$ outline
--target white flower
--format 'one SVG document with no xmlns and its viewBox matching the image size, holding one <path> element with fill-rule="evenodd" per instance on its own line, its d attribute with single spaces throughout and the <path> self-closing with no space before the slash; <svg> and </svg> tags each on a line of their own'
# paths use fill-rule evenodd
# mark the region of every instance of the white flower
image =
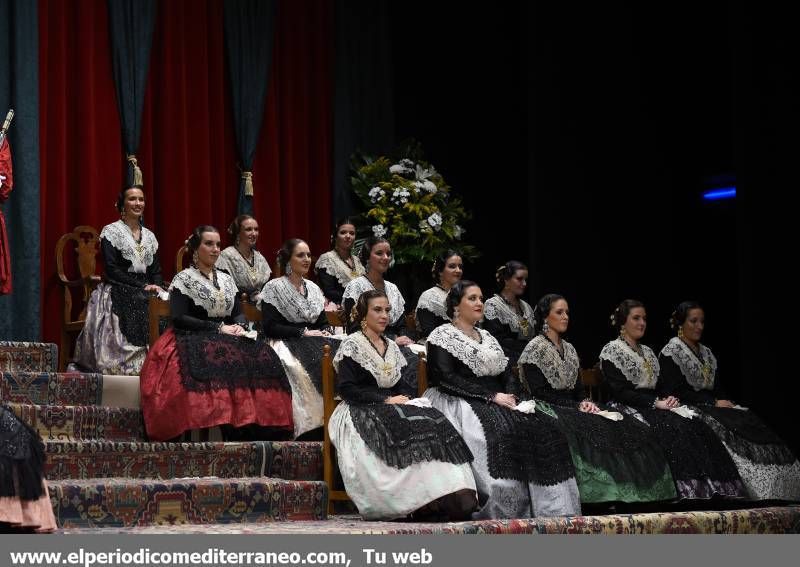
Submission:
<svg viewBox="0 0 800 567">
<path fill-rule="evenodd" d="M 409 174 L 414 172 L 414 164 L 411 160 L 407 159 L 402 159 L 397 164 L 390 166 L 389 171 L 393 174 L 397 174 L 402 175 Z"/>
<path fill-rule="evenodd" d="M 435 230 L 440 230 L 442 223 L 442 216 L 438 213 L 433 213 L 428 217 L 427 221 L 430 226 Z"/>
<path fill-rule="evenodd" d="M 454 236 L 457 240 L 461 238 L 461 236 L 467 231 L 458 225 L 454 225 Z"/>
<path fill-rule="evenodd" d="M 387 229 L 381 224 L 376 225 L 372 226 L 372 230 L 375 237 L 380 238 L 386 235 L 387 231 Z"/>
<path fill-rule="evenodd" d="M 429 180 L 426 179 L 422 184 L 423 188 L 427 191 L 432 194 L 437 192 L 437 188 L 435 184 Z"/>
<path fill-rule="evenodd" d="M 437 173 L 435 169 L 432 165 L 428 168 L 424 168 L 417 164 L 415 172 L 415 176 L 417 180 L 425 180 Z"/>
<path fill-rule="evenodd" d="M 424 187 L 423 183 L 419 181 L 415 181 L 413 184 L 413 189 L 416 193 L 420 193 Z"/>
<path fill-rule="evenodd" d="M 372 203 L 375 203 L 383 197 L 385 193 L 380 187 L 376 186 L 370 190 L 368 194 Z"/>
<path fill-rule="evenodd" d="M 402 187 L 397 187 L 399 188 L 394 189 L 391 199 L 395 204 L 404 204 L 408 202 L 408 197 L 410 196 L 410 192 L 406 189 Z"/>
</svg>

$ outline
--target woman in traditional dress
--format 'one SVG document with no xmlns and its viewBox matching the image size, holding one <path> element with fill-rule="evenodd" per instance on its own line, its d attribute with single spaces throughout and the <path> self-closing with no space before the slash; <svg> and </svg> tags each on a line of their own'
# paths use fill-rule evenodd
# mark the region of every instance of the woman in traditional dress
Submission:
<svg viewBox="0 0 800 567">
<path fill-rule="evenodd" d="M 528 268 L 520 262 L 512 260 L 501 266 L 496 272 L 495 276 L 499 291 L 486 301 L 483 327 L 496 338 L 509 358 L 512 366 L 516 364 L 521 353 L 533 336 L 533 308 L 521 298 L 527 288 Z"/>
<path fill-rule="evenodd" d="M 228 228 L 228 232 L 235 244 L 224 249 L 220 255 L 216 267 L 232 276 L 240 293 L 246 294 L 248 299 L 253 302 L 257 302 L 259 293 L 271 276 L 271 269 L 266 259 L 256 248 L 259 235 L 259 226 L 257 222 L 252 216 L 244 214 L 236 217 Z"/>
<path fill-rule="evenodd" d="M 355 323 L 361 328 L 343 342 L 333 361 L 338 374 L 338 391 L 343 401 L 334 410 L 328 426 L 332 442 L 336 448 L 339 467 L 347 492 L 365 519 L 394 519 L 410 515 L 417 520 L 466 520 L 477 504 L 475 483 L 470 468 L 471 452 L 450 422 L 426 400 L 422 400 L 400 379 L 405 360 L 396 343 L 382 335 L 391 317 L 391 307 L 384 291 L 369 290 L 360 296 L 356 305 Z"/>
<path fill-rule="evenodd" d="M 336 221 L 331 240 L 333 249 L 321 255 L 316 262 L 314 269 L 325 297 L 329 303 L 326 310 L 335 310 L 341 305 L 345 286 L 352 280 L 364 274 L 365 270 L 359 258 L 351 253 L 355 242 L 356 230 L 354 223 L 348 217 Z"/>
<path fill-rule="evenodd" d="M 105 374 L 138 375 L 144 360 L 149 342 L 148 323 L 148 295 L 164 292 L 158 253 L 158 242 L 154 234 L 142 225 L 145 198 L 142 186 L 136 185 L 123 189 L 116 202 L 121 219 L 105 226 L 100 233 L 101 249 L 105 266 L 105 280 L 92 293 L 88 307 L 85 324 L 76 341 L 74 364 L 78 369 Z"/>
<path fill-rule="evenodd" d="M 428 375 L 433 386 L 424 395 L 444 414 L 461 434 L 474 456 L 472 467 L 479 495 L 480 509 L 472 516 L 476 519 L 567 515 L 580 514 L 580 500 L 567 440 L 552 417 L 534 409 L 536 405 L 528 401 L 518 405 L 513 391 L 513 379 L 506 356 L 496 339 L 485 330 L 475 327 L 483 315 L 482 291 L 474 282 L 463 280 L 453 285 L 447 296 L 447 313 L 453 322 L 436 328 L 429 336 L 427 342 Z"/>
<path fill-rule="evenodd" d="M 278 253 L 278 262 L 284 275 L 268 282 L 261 292 L 264 334 L 270 338 L 270 343 L 282 360 L 291 384 L 294 422 L 294 433 L 296 438 L 323 425 L 323 404 L 321 394 L 321 363 L 324 344 L 330 344 L 334 353 L 340 341 L 330 338 L 331 331 L 324 308 L 325 298 L 321 289 L 313 282 L 305 278 L 311 266 L 311 254 L 308 244 L 303 240 L 295 238 L 285 242 Z"/>
<path fill-rule="evenodd" d="M 148 354 L 141 372 L 141 402 L 148 438 L 158 441 L 171 439 L 189 430 L 227 424 L 231 435 L 264 439 L 289 437 L 293 431 L 291 391 L 284 369 L 277 355 L 264 339 L 256 339 L 246 335 L 244 317 L 241 313 L 238 290 L 233 278 L 214 267 L 220 253 L 218 230 L 212 226 L 202 225 L 194 229 L 187 243 L 193 266 L 176 274 L 170 287 L 170 302 L 172 325 L 158 340 Z M 233 431 L 249 425 L 248 431 Z"/>
<path fill-rule="evenodd" d="M 460 281 L 463 275 L 463 263 L 460 253 L 454 250 L 447 250 L 435 259 L 432 269 L 434 285 L 420 295 L 415 312 L 416 323 L 419 339 L 424 339 L 437 327 L 450 321 L 446 314 L 446 297 L 449 290 L 456 282 Z"/>
<path fill-rule="evenodd" d="M 45 454 L 43 444 L 37 433 L 20 419 L 9 409 L 0 404 L 0 533 L 9 532 L 44 532 L 53 531 L 57 526 L 44 477 Z"/>
<path fill-rule="evenodd" d="M 674 395 L 700 411 L 703 418 L 720 438 L 737 467 L 739 473 L 752 498 L 761 499 L 800 500 L 800 463 L 787 445 L 751 411 L 732 402 L 723 389 L 718 374 L 717 359 L 709 348 L 701 342 L 705 321 L 704 309 L 697 302 L 687 301 L 680 304 L 672 315 L 670 323 L 677 336 L 672 338 L 659 354 L 661 374 L 657 387 L 663 396 Z"/>
<path fill-rule="evenodd" d="M 660 375 L 660 367 L 655 354 L 649 347 L 640 343 L 647 325 L 644 305 L 640 301 L 628 299 L 622 302 L 611 315 L 611 324 L 619 333 L 619 337 L 605 345 L 600 354 L 601 368 L 614 400 L 612 407 L 627 415 L 631 415 L 649 424 L 667 459 L 680 499 L 704 499 L 716 496 L 739 498 L 747 495 L 734 463 L 722 444 L 708 425 L 699 419 L 674 396 L 660 397 L 656 390 Z"/>
<path fill-rule="evenodd" d="M 349 282 L 345 288 L 343 295 L 344 314 L 348 321 L 347 329 L 349 333 L 357 331 L 358 327 L 353 318 L 353 308 L 363 292 L 374 289 L 385 292 L 391 305 L 390 321 L 384 333 L 399 346 L 408 364 L 403 369 L 402 378 L 412 389 L 417 387 L 416 373 L 418 357 L 407 347 L 415 342 L 409 335 L 413 334 L 406 327 L 405 310 L 405 301 L 397 285 L 383 278 L 389 267 L 392 255 L 391 246 L 385 238 L 371 236 L 365 242 L 360 252 L 362 262 L 366 270 L 365 274 Z"/>
<path fill-rule="evenodd" d="M 569 440 L 582 503 L 613 502 L 643 502 L 675 499 L 676 494 L 669 468 L 660 446 L 647 425 L 631 417 L 624 418 L 619 412 L 606 412 L 606 408 L 584 398 L 580 379 L 580 362 L 575 347 L 563 338 L 569 326 L 569 307 L 564 297 L 557 294 L 547 294 L 540 299 L 535 307 L 534 338 L 529 342 L 519 359 L 521 387 L 520 397 L 524 399 L 534 398 L 544 409 L 550 409 L 557 417 L 559 426 Z"/>
</svg>

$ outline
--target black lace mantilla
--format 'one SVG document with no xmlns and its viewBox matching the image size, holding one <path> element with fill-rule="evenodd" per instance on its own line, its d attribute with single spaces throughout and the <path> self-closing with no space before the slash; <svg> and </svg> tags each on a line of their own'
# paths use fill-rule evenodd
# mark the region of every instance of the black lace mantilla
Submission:
<svg viewBox="0 0 800 567">
<path fill-rule="evenodd" d="M 762 464 L 788 465 L 794 462 L 796 457 L 783 441 L 756 416 L 750 411 L 746 411 L 729 408 L 723 408 L 700 406 L 705 421 L 729 447 L 734 452 L 752 462 Z"/>
<path fill-rule="evenodd" d="M 444 415 L 434 408 L 423 408 L 406 404 L 389 404 L 352 405 L 348 408 L 355 428 L 368 447 L 379 456 L 384 463 L 398 469 L 403 469 L 415 463 L 437 461 L 459 464 L 472 462 L 473 456 L 463 439 Z"/>
<path fill-rule="evenodd" d="M 6 407 L 0 405 L 0 497 L 17 497 L 23 500 L 30 501 L 39 499 L 44 493 L 42 482 L 45 458 L 43 445 L 36 432 L 20 420 Z"/>
<path fill-rule="evenodd" d="M 493 478 L 511 479 L 548 486 L 554 485 L 574 477 L 574 469 L 566 438 L 559 429 L 554 419 L 539 412 L 528 414 L 506 408 L 497 404 L 469 399 L 468 402 L 479 419 L 483 427 L 486 439 L 489 472 Z"/>
<path fill-rule="evenodd" d="M 322 394 L 322 385 L 321 381 L 322 369 L 323 348 L 327 343 L 331 348 L 331 357 L 335 356 L 341 342 L 340 340 L 323 337 L 299 337 L 295 338 L 282 339 L 284 343 L 293 355 L 302 365 L 308 374 L 318 392 Z"/>
<path fill-rule="evenodd" d="M 119 283 L 112 283 L 111 287 L 112 311 L 118 318 L 121 331 L 129 343 L 136 346 L 147 346 L 149 341 L 148 312 L 148 294 L 143 289 Z M 148 283 L 147 274 L 128 273 L 129 277 L 140 280 L 143 286 Z"/>
<path fill-rule="evenodd" d="M 289 382 L 282 364 L 274 350 L 263 340 L 253 340 L 224 334 L 199 332 L 181 333 L 176 330 L 176 342 L 180 363 L 182 383 L 187 390 L 197 392 L 205 392 L 214 390 L 242 388 L 267 390 L 272 389 L 290 391 Z"/>
</svg>

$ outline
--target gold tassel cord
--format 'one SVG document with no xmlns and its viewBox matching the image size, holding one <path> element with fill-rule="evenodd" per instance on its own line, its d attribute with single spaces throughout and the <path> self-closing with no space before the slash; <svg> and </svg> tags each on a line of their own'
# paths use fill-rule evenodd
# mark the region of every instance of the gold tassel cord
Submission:
<svg viewBox="0 0 800 567">
<path fill-rule="evenodd" d="M 132 165 L 133 171 L 133 176 L 132 185 L 143 185 L 143 177 L 141 169 L 139 168 L 137 159 L 135 155 L 131 154 L 132 155 L 127 155 L 127 161 Z"/>
<path fill-rule="evenodd" d="M 241 177 L 245 182 L 244 195 L 252 197 L 254 193 L 254 190 L 252 180 L 252 176 L 253 176 L 251 171 L 242 171 Z"/>
</svg>

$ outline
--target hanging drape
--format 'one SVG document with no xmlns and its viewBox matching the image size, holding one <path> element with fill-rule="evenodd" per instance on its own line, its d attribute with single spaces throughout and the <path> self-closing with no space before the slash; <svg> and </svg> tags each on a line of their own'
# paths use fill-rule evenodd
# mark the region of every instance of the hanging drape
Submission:
<svg viewBox="0 0 800 567">
<path fill-rule="evenodd" d="M 253 214 L 254 189 L 251 170 L 262 124 L 265 97 L 269 80 L 273 48 L 275 9 L 275 0 L 229 0 L 224 6 L 225 41 L 232 97 L 233 118 L 237 145 L 241 162 L 241 171 L 238 198 L 238 214 Z"/>
</svg>

